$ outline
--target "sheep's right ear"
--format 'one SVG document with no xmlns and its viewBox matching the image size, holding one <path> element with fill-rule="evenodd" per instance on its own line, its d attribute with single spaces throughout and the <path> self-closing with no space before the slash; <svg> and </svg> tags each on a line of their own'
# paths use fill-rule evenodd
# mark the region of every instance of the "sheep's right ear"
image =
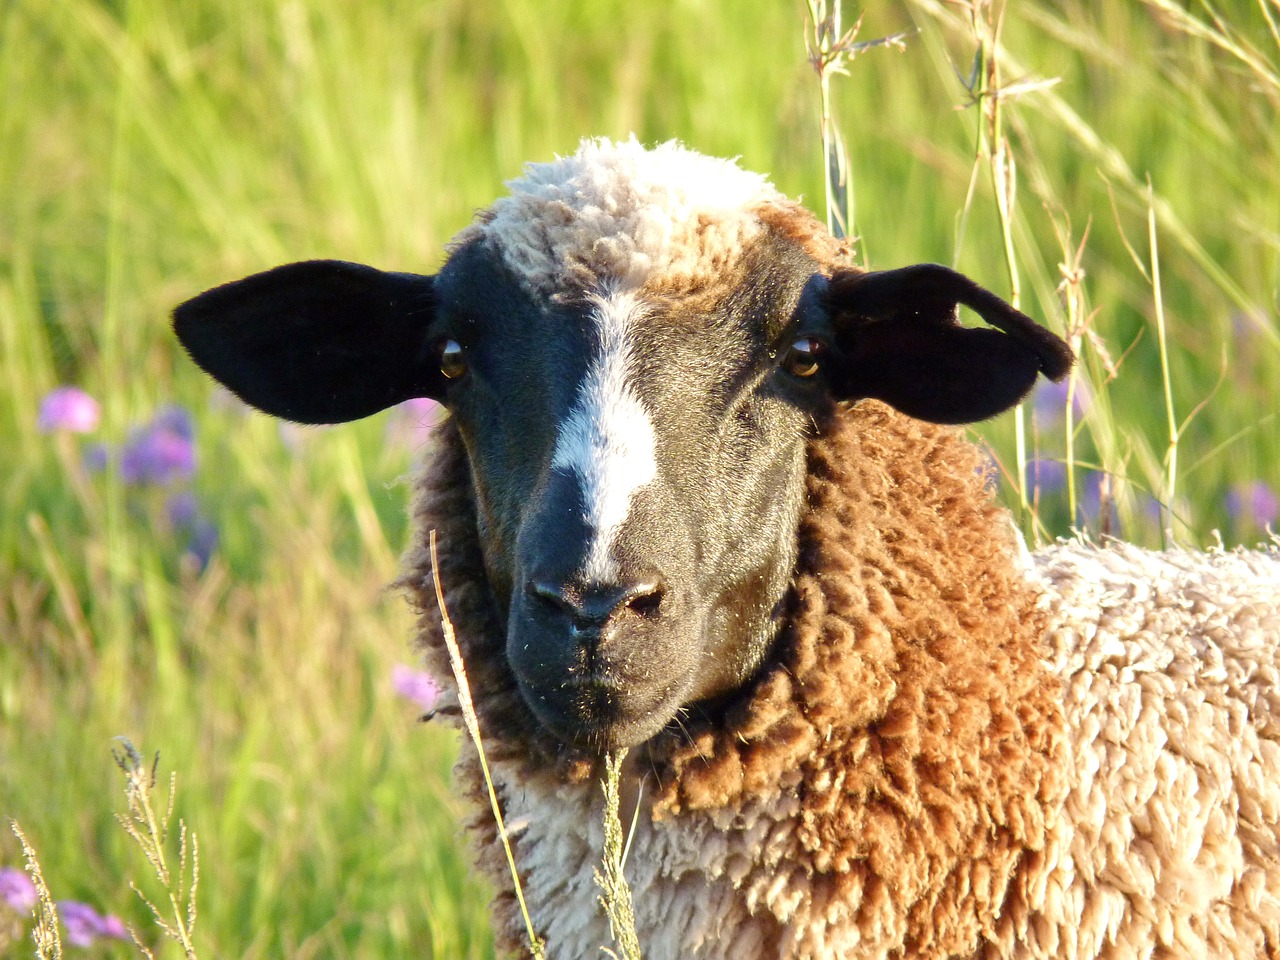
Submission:
<svg viewBox="0 0 1280 960">
<path fill-rule="evenodd" d="M 174 309 L 174 332 L 196 363 L 247 403 L 272 415 L 302 423 L 335 423 L 358 419 L 413 397 L 440 397 L 444 385 L 430 331 L 435 312 L 433 277 L 380 271 L 366 266 L 338 261 L 307 261 L 283 266 L 209 290 Z"/>
<path fill-rule="evenodd" d="M 968 423 L 986 419 L 1022 401 L 1041 374 L 1054 381 L 1064 378 L 1075 360 L 1069 345 L 994 294 L 954 270 L 935 264 L 923 264 L 876 272 L 837 270 L 821 295 L 836 330 L 836 362 L 832 364 L 834 389 L 844 399 L 877 398 L 914 417 L 938 423 Z M 959 324 L 958 307 L 963 304 L 977 312 L 991 327 L 968 328 Z"/>
</svg>

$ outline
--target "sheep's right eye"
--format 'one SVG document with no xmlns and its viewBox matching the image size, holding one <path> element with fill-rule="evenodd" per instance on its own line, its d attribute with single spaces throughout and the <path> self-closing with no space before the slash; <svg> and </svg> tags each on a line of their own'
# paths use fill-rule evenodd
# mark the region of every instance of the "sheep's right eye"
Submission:
<svg viewBox="0 0 1280 960">
<path fill-rule="evenodd" d="M 467 372 L 467 363 L 464 348 L 458 341 L 450 339 L 443 343 L 440 354 L 440 370 L 447 379 L 458 379 Z"/>
<path fill-rule="evenodd" d="M 824 343 L 812 337 L 800 337 L 792 343 L 783 358 L 782 365 L 788 372 L 797 377 L 810 377 L 818 372 L 820 365 L 820 356 L 824 349 Z"/>
</svg>

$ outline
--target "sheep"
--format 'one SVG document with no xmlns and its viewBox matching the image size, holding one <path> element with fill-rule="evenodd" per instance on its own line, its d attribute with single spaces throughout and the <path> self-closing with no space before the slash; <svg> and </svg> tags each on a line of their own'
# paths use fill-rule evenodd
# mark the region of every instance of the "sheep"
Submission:
<svg viewBox="0 0 1280 960">
<path fill-rule="evenodd" d="M 1063 542 L 1029 554 L 991 494 L 981 455 L 954 425 L 986 419 L 1020 401 L 1039 377 L 1062 378 L 1073 361 L 1068 345 L 969 279 L 936 264 L 865 273 L 811 215 L 757 175 L 670 142 L 648 150 L 634 141 L 585 140 L 572 156 L 534 165 L 454 240 L 438 274 L 419 276 L 324 260 L 289 265 L 202 293 L 175 310 L 175 331 L 196 363 L 255 407 L 298 422 L 347 422 L 417 395 L 439 399 L 452 413 L 438 428 L 414 491 L 414 534 L 399 581 L 419 613 L 417 644 L 437 674 L 448 675 L 426 537 L 437 532 L 446 605 L 463 651 L 498 796 L 516 832 L 513 849 L 534 923 L 553 957 L 594 957 L 610 937 L 592 878 L 601 847 L 597 779 L 603 753 L 629 747 L 624 785 L 638 821 L 627 867 L 647 958 L 995 958 L 1280 957 L 1280 555 L 1276 550 L 1152 553 L 1118 543 Z M 497 886 L 494 926 L 501 946 L 518 952 L 524 934 L 474 751 L 463 744 L 456 777 L 476 809 L 470 824 L 480 867 Z M 962 328 L 957 305 L 972 307 L 992 327 Z"/>
</svg>

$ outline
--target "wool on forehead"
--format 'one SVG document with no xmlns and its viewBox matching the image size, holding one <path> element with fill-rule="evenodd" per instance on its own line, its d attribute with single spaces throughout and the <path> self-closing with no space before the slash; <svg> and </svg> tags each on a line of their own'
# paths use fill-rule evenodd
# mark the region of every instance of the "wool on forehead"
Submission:
<svg viewBox="0 0 1280 960">
<path fill-rule="evenodd" d="M 785 199 L 763 176 L 743 170 L 733 161 L 707 157 L 670 140 L 649 150 L 633 138 L 619 142 L 603 139 L 585 139 L 573 155 L 527 165 L 524 176 L 508 183 L 510 195 L 499 200 L 456 239 L 458 244 L 482 237 L 496 247 L 505 261 L 529 289 L 546 295 L 595 289 L 646 288 L 672 294 L 697 289 L 721 275 L 737 261 L 744 246 L 765 229 L 757 213 L 761 205 Z"/>
</svg>

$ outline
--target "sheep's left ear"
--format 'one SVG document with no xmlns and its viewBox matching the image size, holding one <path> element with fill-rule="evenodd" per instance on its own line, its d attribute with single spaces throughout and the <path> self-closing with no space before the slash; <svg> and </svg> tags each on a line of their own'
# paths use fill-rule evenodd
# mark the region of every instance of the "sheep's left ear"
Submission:
<svg viewBox="0 0 1280 960">
<path fill-rule="evenodd" d="M 433 277 L 381 271 L 354 263 L 320 260 L 289 264 L 207 291 L 175 308 L 173 329 L 197 365 L 249 404 L 272 415 L 303 423 L 336 423 L 359 419 L 412 397 L 440 398 L 443 388 L 437 346 L 431 340 L 431 324 L 436 312 Z"/>
<path fill-rule="evenodd" d="M 881 272 L 837 271 L 821 295 L 836 333 L 829 373 L 834 391 L 843 399 L 878 398 L 910 416 L 938 423 L 969 423 L 989 418 L 1023 400 L 1040 374 L 1058 381 L 1069 371 L 1075 357 L 1067 344 L 995 295 L 959 273 L 941 265 L 923 264 Z M 962 327 L 957 317 L 960 303 L 971 308 L 996 329 Z"/>
</svg>

